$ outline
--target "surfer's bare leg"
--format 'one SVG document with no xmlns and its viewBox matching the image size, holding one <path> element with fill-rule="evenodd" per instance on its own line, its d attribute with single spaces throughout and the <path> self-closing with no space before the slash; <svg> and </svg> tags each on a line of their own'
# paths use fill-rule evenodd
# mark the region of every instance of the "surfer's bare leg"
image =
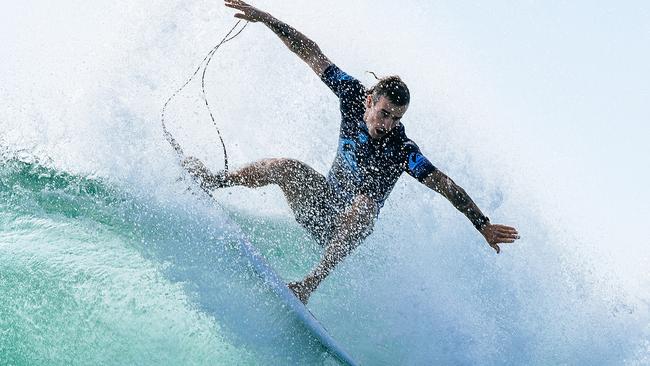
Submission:
<svg viewBox="0 0 650 366">
<path fill-rule="evenodd" d="M 187 157 L 182 164 L 189 173 L 199 180 L 201 186 L 207 189 L 211 189 L 234 186 L 243 186 L 251 188 L 256 188 L 272 184 L 276 184 L 281 188 L 289 204 L 295 214 L 304 213 L 314 199 L 320 199 L 326 188 L 326 178 L 315 170 L 304 163 L 294 159 L 281 158 L 271 159 L 264 159 L 250 164 L 240 169 L 228 173 L 220 172 L 214 174 L 208 170 L 202 162 L 194 157 Z"/>
<path fill-rule="evenodd" d="M 372 230 L 375 221 L 377 210 L 377 205 L 372 199 L 365 195 L 358 195 L 349 208 L 341 214 L 338 226 L 329 244 L 321 261 L 306 278 L 299 282 L 294 282 L 288 285 L 304 304 L 306 304 L 310 295 L 318 286 L 345 257 L 356 248 L 365 237 L 369 235 Z"/>
<path fill-rule="evenodd" d="M 281 188 L 289 204 L 295 214 L 303 213 L 310 205 L 312 200 L 319 199 L 326 188 L 326 181 L 325 177 L 304 163 L 294 159 L 279 158 L 277 159 L 266 159 L 255 162 L 235 171 L 230 172 L 226 175 L 226 179 L 229 185 L 239 185 L 251 188 L 255 188 L 265 186 L 271 184 L 276 184 Z"/>
</svg>

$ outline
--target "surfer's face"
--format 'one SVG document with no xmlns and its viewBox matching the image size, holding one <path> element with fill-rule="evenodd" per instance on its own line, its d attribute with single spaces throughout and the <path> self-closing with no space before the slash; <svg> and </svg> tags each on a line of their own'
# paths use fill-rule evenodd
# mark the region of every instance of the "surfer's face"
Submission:
<svg viewBox="0 0 650 366">
<path fill-rule="evenodd" d="M 408 104 L 403 106 L 398 106 L 392 103 L 389 99 L 384 96 L 380 96 L 377 102 L 373 101 L 372 95 L 368 95 L 366 101 L 366 110 L 364 115 L 364 119 L 370 135 L 374 139 L 379 139 L 383 137 L 387 134 L 400 123 L 402 117 L 408 109 Z"/>
</svg>

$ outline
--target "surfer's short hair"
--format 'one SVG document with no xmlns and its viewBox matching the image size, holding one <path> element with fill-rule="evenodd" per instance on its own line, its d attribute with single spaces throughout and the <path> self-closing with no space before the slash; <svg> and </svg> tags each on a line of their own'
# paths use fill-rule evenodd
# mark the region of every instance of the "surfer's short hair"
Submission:
<svg viewBox="0 0 650 366">
<path fill-rule="evenodd" d="M 377 103 L 381 96 L 385 96 L 392 103 L 398 106 L 404 106 L 410 103 L 410 93 L 407 86 L 398 75 L 381 78 L 374 86 L 368 90 L 368 94 L 372 96 L 373 103 Z"/>
</svg>

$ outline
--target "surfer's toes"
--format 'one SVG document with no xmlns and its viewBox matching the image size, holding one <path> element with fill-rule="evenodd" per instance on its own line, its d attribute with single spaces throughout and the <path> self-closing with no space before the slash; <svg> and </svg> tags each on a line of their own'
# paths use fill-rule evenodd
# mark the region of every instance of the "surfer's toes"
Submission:
<svg viewBox="0 0 650 366">
<path fill-rule="evenodd" d="M 309 293 L 306 290 L 301 282 L 292 282 L 288 284 L 289 289 L 291 289 L 294 294 L 302 303 L 306 305 L 308 301 L 309 297 Z"/>
<path fill-rule="evenodd" d="M 181 164 L 187 171 L 203 189 L 214 189 L 232 186 L 232 183 L 227 178 L 225 171 L 221 171 L 213 175 L 208 168 L 198 159 L 190 156 L 184 159 Z"/>
<path fill-rule="evenodd" d="M 194 175 L 198 175 L 202 172 L 206 171 L 207 169 L 204 165 L 198 158 L 191 156 L 184 158 L 181 163 L 182 167 L 187 170 L 190 174 Z"/>
<path fill-rule="evenodd" d="M 213 175 L 209 175 L 200 177 L 201 181 L 201 187 L 205 189 L 215 189 L 233 186 L 229 179 L 228 181 L 225 171 L 221 171 Z"/>
</svg>

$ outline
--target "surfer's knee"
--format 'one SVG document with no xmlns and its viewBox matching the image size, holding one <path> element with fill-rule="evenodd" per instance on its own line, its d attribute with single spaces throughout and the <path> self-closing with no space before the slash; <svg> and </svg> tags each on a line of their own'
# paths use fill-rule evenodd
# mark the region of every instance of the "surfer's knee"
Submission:
<svg viewBox="0 0 650 366">
<path fill-rule="evenodd" d="M 286 158 L 277 159 L 276 164 L 280 165 L 280 170 L 285 176 L 289 177 L 293 177 L 301 174 L 297 174 L 303 171 L 306 170 L 306 165 L 302 162 L 296 159 Z"/>
<path fill-rule="evenodd" d="M 261 162 L 263 169 L 267 172 L 268 176 L 272 181 L 273 183 L 282 185 L 282 183 L 298 180 L 303 180 L 306 174 L 305 173 L 309 168 L 302 162 L 296 159 L 284 158 L 265 159 Z"/>
<path fill-rule="evenodd" d="M 377 203 L 371 198 L 366 195 L 362 194 L 357 196 L 356 196 L 351 205 L 351 208 L 356 212 L 358 217 L 360 221 L 370 224 L 374 223 L 375 219 L 377 215 L 378 209 Z"/>
<path fill-rule="evenodd" d="M 261 187 L 270 184 L 278 184 L 285 180 L 288 171 L 292 165 L 296 165 L 284 158 L 270 158 L 257 161 L 235 172 L 230 174 L 233 178 L 241 181 L 241 183 L 251 188 Z"/>
</svg>

